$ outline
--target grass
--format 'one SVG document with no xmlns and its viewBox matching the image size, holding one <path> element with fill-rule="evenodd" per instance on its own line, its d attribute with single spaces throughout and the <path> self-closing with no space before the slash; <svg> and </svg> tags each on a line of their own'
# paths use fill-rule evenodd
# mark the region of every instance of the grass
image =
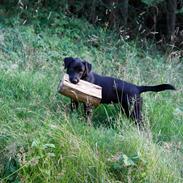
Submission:
<svg viewBox="0 0 183 183">
<path fill-rule="evenodd" d="M 113 32 L 89 24 L 84 20 L 74 18 L 53 12 L 49 20 L 45 18 L 47 23 L 42 25 L 38 17 L 24 25 L 18 16 L 8 18 L 1 24 L 0 39 L 0 126 L 0 182 L 7 182 L 134 182 L 146 182 L 155 183 L 160 182 L 175 183 L 182 182 L 183 125 L 182 91 L 183 78 L 181 60 L 176 59 L 172 60 L 162 54 L 151 44 L 147 44 L 144 49 L 140 48 L 136 42 L 127 42 L 120 38 Z M 147 132 L 139 132 L 133 123 L 119 112 L 118 107 L 102 105 L 94 110 L 93 128 L 86 125 L 82 112 L 82 108 L 77 112 L 70 114 L 69 109 L 69 98 L 57 94 L 57 86 L 64 72 L 63 67 L 63 58 L 67 56 L 81 57 L 91 62 L 94 70 L 100 73 L 117 77 L 138 84 L 172 83 L 178 89 L 174 92 L 169 91 L 158 93 L 143 93 L 144 103 L 143 111 Z"/>
</svg>

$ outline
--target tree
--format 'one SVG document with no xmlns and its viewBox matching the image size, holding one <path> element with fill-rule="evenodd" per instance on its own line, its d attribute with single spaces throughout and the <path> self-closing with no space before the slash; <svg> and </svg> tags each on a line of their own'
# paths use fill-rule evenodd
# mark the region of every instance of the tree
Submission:
<svg viewBox="0 0 183 183">
<path fill-rule="evenodd" d="M 167 17 L 166 15 L 167 23 L 167 37 L 170 41 L 174 41 L 175 35 L 176 18 L 177 2 L 177 0 L 167 0 Z"/>
<path fill-rule="evenodd" d="M 126 27 L 128 18 L 128 0 L 119 0 L 120 9 L 119 10 L 121 16 L 120 17 L 121 21 L 120 21 L 122 26 Z"/>
</svg>

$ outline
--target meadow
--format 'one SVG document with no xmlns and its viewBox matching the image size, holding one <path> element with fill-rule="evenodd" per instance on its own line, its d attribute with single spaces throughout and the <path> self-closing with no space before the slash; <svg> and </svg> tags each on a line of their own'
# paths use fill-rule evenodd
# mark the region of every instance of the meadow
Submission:
<svg viewBox="0 0 183 183">
<path fill-rule="evenodd" d="M 45 12 L 46 18 L 40 16 L 25 22 L 18 16 L 11 16 L 2 20 L 0 24 L 0 150 L 0 182 L 24 182 L 31 183 L 77 182 L 106 182 L 110 183 L 129 182 L 140 183 L 144 182 L 151 183 L 176 183 L 183 182 L 183 67 L 181 57 L 172 57 L 168 52 L 162 52 L 154 44 L 144 40 L 126 40 L 113 31 L 100 27 L 93 26 L 83 19 L 79 19 L 52 12 L 51 16 Z M 143 116 L 146 130 L 142 131 L 138 130 L 133 121 L 126 118 L 119 110 L 119 106 L 108 105 L 101 105 L 94 110 L 93 127 L 86 125 L 81 104 L 79 111 L 70 112 L 69 106 L 70 100 L 66 97 L 58 94 L 57 89 L 60 80 L 64 74 L 63 59 L 68 56 L 79 57 L 92 63 L 94 70 L 99 73 L 119 78 L 140 85 L 152 85 L 162 83 L 170 83 L 176 87 L 176 91 L 168 91 L 157 93 L 147 93 L 143 94 L 144 101 L 143 106 Z"/>
</svg>

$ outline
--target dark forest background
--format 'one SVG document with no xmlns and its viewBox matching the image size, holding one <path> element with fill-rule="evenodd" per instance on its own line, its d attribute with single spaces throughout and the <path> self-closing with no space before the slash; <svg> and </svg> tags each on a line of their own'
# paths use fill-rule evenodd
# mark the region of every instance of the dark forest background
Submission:
<svg viewBox="0 0 183 183">
<path fill-rule="evenodd" d="M 145 38 L 152 39 L 158 44 L 162 46 L 167 45 L 179 50 L 183 47 L 183 0 L 86 0 L 19 0 L 0 0 L 1 6 L 5 7 L 8 12 L 18 12 L 24 23 L 28 23 L 34 17 L 35 17 L 39 10 L 50 11 L 56 11 L 60 12 L 61 11 L 67 14 L 67 15 L 85 18 L 93 24 L 97 25 L 101 25 L 107 28 L 113 29 L 126 39 L 132 39 L 137 37 L 137 36 Z M 44 19 L 44 15 L 42 18 Z M 47 19 L 50 17 L 46 17 Z"/>
</svg>

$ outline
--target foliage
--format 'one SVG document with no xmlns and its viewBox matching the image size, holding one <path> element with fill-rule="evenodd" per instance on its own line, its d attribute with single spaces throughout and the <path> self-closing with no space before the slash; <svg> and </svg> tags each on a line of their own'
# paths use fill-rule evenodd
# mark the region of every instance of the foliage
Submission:
<svg viewBox="0 0 183 183">
<path fill-rule="evenodd" d="M 183 14 L 183 6 L 181 9 L 177 10 L 178 15 L 179 14 Z"/>
<path fill-rule="evenodd" d="M 149 6 L 153 6 L 158 4 L 162 2 L 164 0 L 143 0 L 141 1 Z"/>
</svg>

